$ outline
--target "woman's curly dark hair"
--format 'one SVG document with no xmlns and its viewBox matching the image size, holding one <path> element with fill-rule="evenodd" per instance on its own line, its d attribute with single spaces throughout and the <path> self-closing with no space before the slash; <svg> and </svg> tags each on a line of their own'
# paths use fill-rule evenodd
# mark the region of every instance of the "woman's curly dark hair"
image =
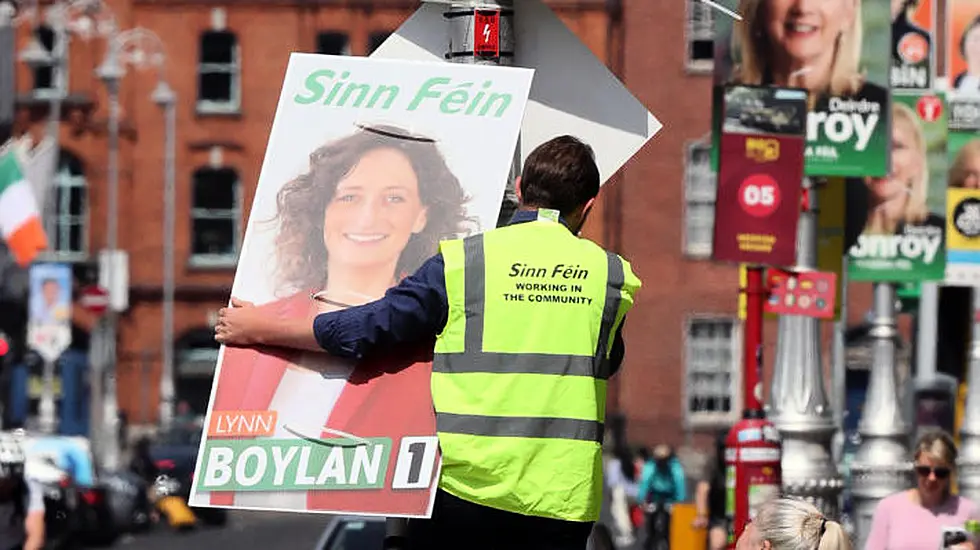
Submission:
<svg viewBox="0 0 980 550">
<path fill-rule="evenodd" d="M 427 224 L 420 233 L 412 235 L 398 261 L 395 276 L 401 277 L 414 271 L 429 257 L 435 253 L 441 240 L 456 238 L 466 233 L 472 220 L 467 217 L 465 206 L 469 200 L 456 177 L 448 167 L 434 140 L 414 135 L 393 126 L 362 127 L 357 133 L 322 146 L 311 153 L 309 170 L 284 185 L 277 195 L 277 213 L 273 221 L 279 221 L 279 229 L 275 240 L 277 257 L 277 274 L 280 283 L 306 290 L 323 288 L 326 281 L 327 252 L 323 240 L 324 212 L 334 196 L 338 184 L 357 164 L 364 155 L 374 150 L 385 148 L 400 151 L 410 161 L 418 180 L 420 201 L 427 209 Z"/>
</svg>

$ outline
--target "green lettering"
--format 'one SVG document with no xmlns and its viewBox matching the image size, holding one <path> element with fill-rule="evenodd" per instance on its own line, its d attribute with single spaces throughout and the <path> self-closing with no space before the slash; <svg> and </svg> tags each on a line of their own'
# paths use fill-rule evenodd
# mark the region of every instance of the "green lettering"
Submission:
<svg viewBox="0 0 980 550">
<path fill-rule="evenodd" d="M 480 113 L 480 116 L 486 116 L 494 104 L 494 103 L 499 101 L 501 104 L 498 108 L 494 117 L 497 118 L 501 117 L 512 102 L 512 98 L 511 94 L 505 94 L 491 93 L 487 101 L 484 105 Z"/>
<path fill-rule="evenodd" d="M 441 96 L 441 93 L 437 91 L 433 91 L 432 88 L 439 85 L 445 85 L 449 83 L 451 79 L 440 77 L 435 77 L 426 81 L 419 90 L 407 109 L 409 111 L 413 111 L 417 109 L 423 100 L 427 98 L 437 98 Z"/>
<path fill-rule="evenodd" d="M 445 96 L 440 104 L 440 109 L 443 113 L 450 114 L 455 114 L 461 111 L 462 107 L 469 99 L 469 93 L 465 90 L 458 89 Z M 465 84 L 459 87 L 461 88 L 465 87 L 468 88 L 473 84 Z"/>
<path fill-rule="evenodd" d="M 354 107 L 360 107 L 366 98 L 371 89 L 369 84 L 355 84 L 351 83 L 347 87 L 337 106 L 344 106 L 349 98 L 355 93 L 359 93 L 353 104 Z"/>
<path fill-rule="evenodd" d="M 320 82 L 320 77 L 326 77 L 330 79 L 336 76 L 334 72 L 329 70 L 324 69 L 311 72 L 304 81 L 305 89 L 311 94 L 306 96 L 297 93 L 294 97 L 294 102 L 299 104 L 306 105 L 316 102 L 322 97 L 326 89 Z"/>
<path fill-rule="evenodd" d="M 372 97 L 367 106 L 369 108 L 373 108 L 377 102 L 378 102 L 382 95 L 387 93 L 387 98 L 382 108 L 385 110 L 389 109 L 400 92 L 400 88 L 396 86 L 379 85 Z"/>
</svg>

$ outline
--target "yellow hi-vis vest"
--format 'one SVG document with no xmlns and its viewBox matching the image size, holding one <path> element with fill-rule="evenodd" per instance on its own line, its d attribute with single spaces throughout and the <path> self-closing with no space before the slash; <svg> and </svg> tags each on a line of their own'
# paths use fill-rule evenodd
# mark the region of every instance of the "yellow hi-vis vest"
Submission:
<svg viewBox="0 0 980 550">
<path fill-rule="evenodd" d="M 587 240 L 577 238 L 557 220 L 557 211 L 541 210 L 536 220 L 441 244 L 449 307 L 448 322 L 436 342 L 431 387 L 442 457 L 440 488 L 463 500 L 508 512 L 571 521 L 597 521 L 602 497 L 602 443 L 612 341 L 640 286 L 627 261 Z"/>
</svg>

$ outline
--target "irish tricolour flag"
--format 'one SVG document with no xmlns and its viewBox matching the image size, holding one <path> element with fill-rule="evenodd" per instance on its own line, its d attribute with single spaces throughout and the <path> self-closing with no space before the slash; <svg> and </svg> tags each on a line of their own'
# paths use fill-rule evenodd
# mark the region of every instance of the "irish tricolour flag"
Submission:
<svg viewBox="0 0 980 550">
<path fill-rule="evenodd" d="M 18 264 L 25 267 L 32 262 L 39 252 L 47 248 L 47 241 L 41 221 L 37 204 L 33 190 L 28 181 L 24 178 L 22 167 L 12 147 L 0 152 L 0 236 L 5 242 Z"/>
</svg>

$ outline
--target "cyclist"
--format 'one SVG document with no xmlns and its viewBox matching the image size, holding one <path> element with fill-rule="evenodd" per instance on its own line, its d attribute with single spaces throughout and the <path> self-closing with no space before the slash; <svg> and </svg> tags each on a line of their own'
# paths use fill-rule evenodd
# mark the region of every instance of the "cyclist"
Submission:
<svg viewBox="0 0 980 550">
<path fill-rule="evenodd" d="M 20 435 L 8 433 L 0 433 L 0 550 L 39 550 L 44 546 L 45 528 L 45 512 L 43 491 L 39 484 L 25 477 L 25 456 Z"/>
<path fill-rule="evenodd" d="M 662 444 L 655 447 L 652 458 L 644 467 L 637 496 L 639 501 L 646 504 L 646 520 L 647 534 L 644 544 L 644 550 L 652 550 L 656 548 L 668 548 L 670 537 L 670 508 L 672 504 L 683 501 L 686 497 L 686 480 L 683 468 L 670 446 Z"/>
</svg>

